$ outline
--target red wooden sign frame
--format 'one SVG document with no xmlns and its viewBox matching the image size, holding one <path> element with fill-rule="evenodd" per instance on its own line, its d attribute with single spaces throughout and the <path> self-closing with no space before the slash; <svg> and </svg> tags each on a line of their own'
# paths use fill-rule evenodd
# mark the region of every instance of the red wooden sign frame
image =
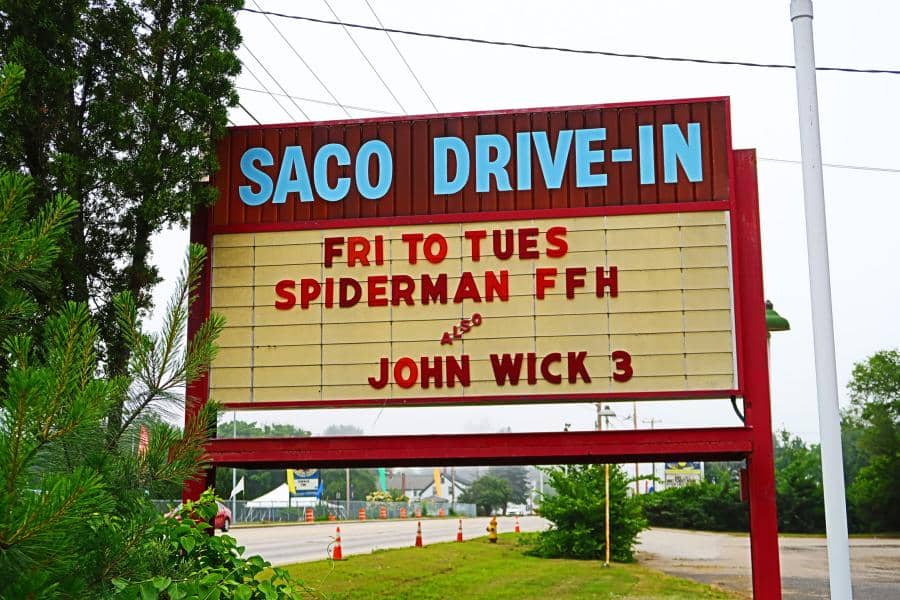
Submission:
<svg viewBox="0 0 900 600">
<path fill-rule="evenodd" d="M 271 222 L 267 223 L 213 224 L 216 208 L 198 211 L 192 218 L 191 241 L 209 246 L 215 233 L 310 228 L 534 218 L 548 216 L 601 215 L 703 210 L 729 210 L 731 217 L 738 388 L 727 392 L 741 400 L 744 410 L 744 427 L 641 431 L 563 432 L 459 435 L 372 436 L 282 439 L 211 439 L 207 448 L 210 463 L 203 475 L 185 485 L 184 498 L 195 498 L 215 481 L 216 466 L 256 468 L 313 468 L 460 465 L 615 463 L 639 461 L 717 460 L 746 459 L 750 521 L 752 575 L 754 599 L 781 599 L 781 592 L 770 403 L 755 150 L 730 150 L 730 132 L 724 131 L 728 149 L 728 198 L 714 201 L 617 206 L 594 206 L 427 215 L 345 217 L 336 214 L 304 224 Z M 210 312 L 210 268 L 207 262 L 198 301 L 193 308 L 189 322 L 189 337 Z M 206 375 L 188 385 L 187 422 L 210 397 Z M 622 394 L 602 394 L 577 399 L 566 393 L 565 398 L 546 395 L 529 397 L 527 402 L 622 400 Z M 278 408 L 359 406 L 371 403 L 352 400 L 277 404 Z M 522 403 L 522 398 L 480 398 L 455 399 L 460 402 Z M 672 394 L 647 393 L 624 396 L 628 398 L 677 398 Z M 683 397 L 723 397 L 722 391 L 683 393 Z M 266 408 L 263 403 L 229 405 L 234 408 Z M 446 399 L 428 400 L 412 404 L 450 403 Z M 377 119 L 351 122 L 361 124 L 382 121 Z M 697 101 L 682 100 L 668 104 L 684 104 Z M 605 105 L 610 108 L 642 105 Z"/>
</svg>

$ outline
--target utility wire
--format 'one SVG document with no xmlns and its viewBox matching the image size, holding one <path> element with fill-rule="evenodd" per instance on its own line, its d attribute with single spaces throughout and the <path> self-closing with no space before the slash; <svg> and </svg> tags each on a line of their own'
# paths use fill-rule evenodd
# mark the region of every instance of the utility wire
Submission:
<svg viewBox="0 0 900 600">
<path fill-rule="evenodd" d="M 822 163 L 823 167 L 871 172 L 894 173 L 900 173 L 900 168 L 877 167 L 862 165 L 853 165 L 838 163 Z M 772 162 L 788 164 L 802 164 L 802 161 L 794 159 L 787 159 L 767 157 L 759 157 L 758 161 Z M 355 110 L 364 111 L 382 114 L 390 116 L 396 114 L 381 110 L 351 105 L 346 105 L 347 107 Z M 273 95 L 273 93 L 246 87 L 236 86 L 236 88 L 241 90 L 265 94 Z M 317 103 L 332 105 L 334 104 L 326 101 L 297 97 L 297 99 Z M 243 105 L 238 105 L 259 124 L 259 121 L 255 119 Z M 274 93 L 274 95 L 284 95 L 282 94 Z"/>
<path fill-rule="evenodd" d="M 406 66 L 408 70 L 435 111 L 436 112 L 440 112 L 434 101 L 425 89 L 422 83 L 417 76 L 401 51 L 393 39 L 390 33 L 385 29 L 383 24 L 369 1 L 370 0 L 364 0 L 369 9 L 375 18 L 379 26 L 384 30 L 385 34 Z"/>
<path fill-rule="evenodd" d="M 860 165 L 853 165 L 834 163 L 821 163 L 825 167 L 843 169 L 867 171 L 872 172 L 900 173 L 900 169 L 896 168 L 875 167 Z M 803 164 L 800 160 L 760 157 L 759 160 L 762 161 L 795 164 Z"/>
<path fill-rule="evenodd" d="M 244 71 L 245 70 L 250 74 L 270 97 L 275 101 L 285 114 L 287 114 L 290 120 L 294 120 L 294 118 L 291 114 L 278 99 L 249 67 L 245 62 L 239 59 Z"/>
<path fill-rule="evenodd" d="M 374 31 L 380 31 L 418 37 L 439 39 L 479 44 L 588 55 L 596 55 L 621 58 L 635 58 L 648 60 L 716 65 L 779 69 L 795 69 L 795 64 L 761 63 L 745 61 L 720 60 L 617 52 L 532 44 L 520 42 L 502 41 L 390 28 L 382 28 L 366 25 L 321 19 L 311 17 L 242 8 L 246 12 L 261 14 L 328 25 L 339 25 L 343 27 Z M 839 67 L 817 67 L 816 71 L 879 74 L 900 75 L 900 70 Z"/>
<path fill-rule="evenodd" d="M 331 102 L 329 101 L 291 95 L 289 96 L 285 94 L 241 86 L 235 86 L 236 89 L 255 93 L 268 94 L 276 96 L 289 97 L 306 102 L 331 106 L 339 106 L 345 109 L 350 109 L 358 111 L 374 113 L 389 116 L 399 114 L 395 111 L 388 111 L 348 104 Z"/>
<path fill-rule="evenodd" d="M 348 36 L 361 55 L 370 67 L 385 88 L 404 114 L 408 114 L 405 108 L 383 78 L 369 58 L 356 41 L 350 32 L 347 26 L 343 26 L 343 23 L 327 1 L 329 0 L 322 0 L 337 20 L 337 24 L 342 25 L 345 32 Z M 378 28 L 372 27 L 368 29 L 378 30 Z"/>
<path fill-rule="evenodd" d="M 272 20 L 269 15 L 262 11 L 260 5 L 254 0 L 253 4 L 259 9 L 261 14 L 263 14 L 275 30 L 297 57 L 300 61 L 313 76 L 332 99 L 335 105 L 339 106 L 349 118 L 351 116 L 345 107 L 301 55 L 299 52 Z"/>
<path fill-rule="evenodd" d="M 260 121 L 240 102 L 238 102 L 238 106 L 258 125 L 261 125 Z"/>
<path fill-rule="evenodd" d="M 286 95 L 288 95 L 287 90 L 283 87 L 278 79 L 272 75 L 263 62 L 256 56 L 244 41 L 242 44 L 244 48 L 262 68 L 265 72 L 275 83 L 282 91 Z M 309 120 L 309 117 L 296 101 L 288 96 L 291 101 L 305 119 Z"/>
</svg>

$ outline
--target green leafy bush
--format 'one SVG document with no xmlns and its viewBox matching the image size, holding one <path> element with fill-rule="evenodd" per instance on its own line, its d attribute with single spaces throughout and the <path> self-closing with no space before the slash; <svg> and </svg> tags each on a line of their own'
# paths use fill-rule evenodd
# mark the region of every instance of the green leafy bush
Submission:
<svg viewBox="0 0 900 600">
<path fill-rule="evenodd" d="M 533 538 L 531 553 L 538 556 L 586 559 L 599 559 L 605 557 L 605 516 L 604 465 L 573 465 L 564 469 L 554 468 L 547 471 L 549 482 L 556 493 L 552 496 L 544 495 L 540 507 L 540 515 L 551 521 L 553 525 Z M 627 496 L 628 479 L 618 466 L 609 466 L 610 504 L 611 559 L 620 562 L 632 562 L 637 535 L 647 526 L 639 502 Z"/>
<path fill-rule="evenodd" d="M 643 511 L 650 525 L 655 526 L 716 531 L 746 531 L 748 527 L 748 514 L 746 505 L 741 504 L 739 486 L 729 481 L 714 483 L 703 482 L 639 496 Z"/>
<path fill-rule="evenodd" d="M 114 597 L 126 600 L 182 600 L 226 598 L 240 600 L 284 600 L 306 597 L 314 593 L 301 582 L 293 579 L 284 569 L 275 568 L 273 576 L 268 579 L 259 577 L 270 564 L 257 555 L 245 559 L 242 555 L 244 548 L 238 546 L 235 539 L 226 535 L 217 536 L 209 535 L 210 521 L 218 511 L 212 491 L 208 489 L 197 502 L 188 502 L 170 517 L 162 517 L 146 532 L 144 544 L 155 549 L 160 568 L 158 572 L 151 570 L 140 579 L 132 580 L 121 578 L 113 579 Z"/>
</svg>

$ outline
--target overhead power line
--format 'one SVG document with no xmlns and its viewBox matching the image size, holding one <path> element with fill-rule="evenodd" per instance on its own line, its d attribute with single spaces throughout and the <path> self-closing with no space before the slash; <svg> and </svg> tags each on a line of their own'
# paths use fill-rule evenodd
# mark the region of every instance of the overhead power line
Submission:
<svg viewBox="0 0 900 600">
<path fill-rule="evenodd" d="M 900 168 L 896 168 L 876 167 L 860 165 L 852 165 L 836 163 L 821 163 L 825 167 L 842 169 L 866 171 L 873 172 L 900 173 Z M 761 161 L 796 164 L 802 164 L 803 161 L 791 159 L 784 159 L 764 157 L 760 157 L 759 160 Z"/>
<path fill-rule="evenodd" d="M 389 111 L 354 105 L 304 97 L 293 95 L 289 96 L 285 94 L 241 86 L 235 86 L 236 89 L 251 92 L 278 96 L 289 97 L 306 102 L 331 106 L 339 106 L 345 110 L 348 109 L 385 115 L 397 115 L 397 111 Z"/>
<path fill-rule="evenodd" d="M 260 121 L 245 107 L 242 103 L 238 102 L 238 105 L 257 125 L 261 125 Z"/>
<path fill-rule="evenodd" d="M 308 120 L 308 116 L 295 100 L 289 96 L 287 90 L 283 87 L 278 79 L 272 75 L 272 74 L 261 60 L 256 56 L 244 41 L 242 44 L 244 48 L 250 55 L 260 66 L 264 71 L 285 95 L 288 95 L 288 97 L 304 118 Z"/>
<path fill-rule="evenodd" d="M 246 12 L 254 13 L 327 25 L 336 25 L 348 28 L 385 32 L 411 36 L 488 45 L 577 54 L 673 62 L 775 69 L 795 69 L 793 64 L 768 63 L 655 55 L 619 52 L 533 44 L 521 42 L 503 41 L 399 29 L 378 27 L 367 25 L 328 20 L 304 16 L 242 8 Z M 816 71 L 900 75 L 900 70 L 888 69 L 838 67 L 817 67 Z"/>
<path fill-rule="evenodd" d="M 823 167 L 871 172 L 900 173 L 900 168 L 877 167 L 862 165 L 854 165 L 838 163 L 822 163 Z M 766 157 L 758 157 L 759 161 L 789 164 L 802 164 L 801 160 Z M 388 111 L 352 105 L 344 105 L 350 109 L 381 114 L 388 116 L 397 115 Z M 279 96 L 284 94 L 275 93 L 239 86 L 234 86 L 238 89 L 252 92 Z M 297 99 L 310 102 L 331 105 L 335 103 L 321 100 L 300 97 L 296 97 Z M 259 121 L 240 104 L 238 105 L 259 124 Z"/>
<path fill-rule="evenodd" d="M 239 59 L 239 61 L 245 71 L 251 75 L 263 89 L 265 93 L 269 95 L 289 118 L 291 120 L 295 119 L 291 114 L 278 99 L 268 88 L 256 74 L 249 67 L 246 63 Z"/>
<path fill-rule="evenodd" d="M 370 0 L 364 0 L 379 26 L 384 30 L 385 34 L 393 46 L 399 56 L 431 105 L 436 112 L 440 112 L 434 101 L 425 89 L 422 83 L 417 76 L 401 51 L 393 39 L 390 33 L 385 29 L 383 24 L 369 1 Z"/>
<path fill-rule="evenodd" d="M 333 100 L 335 105 L 339 106 L 349 118 L 350 114 L 330 89 L 318 75 L 301 55 L 298 51 L 267 14 L 263 13 L 266 18 L 279 35 L 293 52 L 301 62 Z M 261 11 L 261 8 L 257 2 L 253 0 L 254 5 Z"/>
<path fill-rule="evenodd" d="M 405 108 L 386 82 L 369 58 L 356 41 L 346 26 L 343 27 L 345 32 L 366 62 L 399 107 L 404 114 L 408 113 Z M 340 19 L 327 0 L 323 0 L 323 1 L 335 18 L 338 24 L 343 26 L 343 23 Z M 377 28 L 371 28 L 377 30 Z"/>
</svg>

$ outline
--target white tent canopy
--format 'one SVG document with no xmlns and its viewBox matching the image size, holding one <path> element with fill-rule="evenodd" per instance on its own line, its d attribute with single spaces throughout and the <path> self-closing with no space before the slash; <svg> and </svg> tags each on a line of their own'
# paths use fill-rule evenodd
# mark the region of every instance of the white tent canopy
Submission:
<svg viewBox="0 0 900 600">
<path fill-rule="evenodd" d="M 315 497 L 293 498 L 289 498 L 289 491 L 287 483 L 282 483 L 281 485 L 257 498 L 247 501 L 245 505 L 249 508 L 261 508 L 296 507 L 316 506 L 319 502 Z"/>
</svg>

